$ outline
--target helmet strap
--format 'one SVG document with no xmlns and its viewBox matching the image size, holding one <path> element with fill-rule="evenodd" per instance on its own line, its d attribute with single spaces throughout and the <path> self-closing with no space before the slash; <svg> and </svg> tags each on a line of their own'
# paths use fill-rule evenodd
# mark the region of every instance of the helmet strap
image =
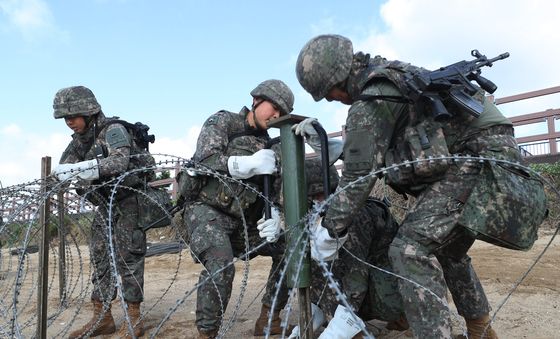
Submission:
<svg viewBox="0 0 560 339">
<path fill-rule="evenodd" d="M 254 112 L 258 106 L 262 104 L 265 100 L 261 98 L 255 98 L 256 100 L 256 104 L 254 100 L 252 106 L 251 110 L 254 114 Z"/>
<path fill-rule="evenodd" d="M 256 116 L 256 112 L 255 112 L 258 106 L 260 106 L 265 100 L 261 98 L 255 98 L 255 99 L 253 102 L 252 107 L 250 113 L 252 113 L 252 120 L 255 128 L 260 129 L 258 123 L 257 125 Z M 255 102 L 256 100 L 256 104 Z"/>
<path fill-rule="evenodd" d="M 93 123 L 92 127 L 93 133 L 93 137 L 95 142 L 96 131 L 97 127 L 97 124 L 96 119 Z"/>
</svg>

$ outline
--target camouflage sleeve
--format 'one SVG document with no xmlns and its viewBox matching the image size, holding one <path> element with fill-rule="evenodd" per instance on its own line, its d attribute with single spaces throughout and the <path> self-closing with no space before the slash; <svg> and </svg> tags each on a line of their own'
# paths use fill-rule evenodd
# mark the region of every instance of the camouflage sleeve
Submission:
<svg viewBox="0 0 560 339">
<path fill-rule="evenodd" d="M 100 133 L 98 141 L 107 149 L 107 156 L 99 160 L 99 173 L 101 178 L 108 177 L 112 177 L 121 174 L 127 170 L 128 168 L 130 157 L 131 141 L 130 137 L 125 127 L 120 124 L 111 124 Z"/>
<path fill-rule="evenodd" d="M 218 112 L 209 117 L 204 124 L 199 135 L 197 142 L 197 147 L 194 155 L 194 159 L 215 170 L 227 173 L 228 169 L 227 163 L 228 161 L 228 156 L 226 155 L 228 143 L 228 137 L 232 132 L 232 126 L 230 115 L 228 112 Z"/>
<path fill-rule="evenodd" d="M 59 163 L 62 164 L 76 163 L 83 160 L 82 158 L 81 160 L 76 150 L 76 144 L 75 146 L 76 141 L 73 139 L 62 154 Z"/>
<path fill-rule="evenodd" d="M 344 166 L 337 190 L 343 189 L 333 198 L 323 221 L 324 226 L 338 233 L 346 230 L 353 216 L 364 204 L 375 184 L 377 176 L 369 176 L 360 180 L 359 179 L 368 175 L 371 171 L 384 166 L 384 155 L 389 146 L 396 123 L 396 115 L 402 111 L 404 105 L 380 100 L 369 100 L 367 101 L 357 101 L 350 107 L 346 123 L 346 138 L 344 146 Z M 399 95 L 398 90 L 389 83 L 384 82 L 368 87 L 363 94 L 384 95 Z"/>
</svg>

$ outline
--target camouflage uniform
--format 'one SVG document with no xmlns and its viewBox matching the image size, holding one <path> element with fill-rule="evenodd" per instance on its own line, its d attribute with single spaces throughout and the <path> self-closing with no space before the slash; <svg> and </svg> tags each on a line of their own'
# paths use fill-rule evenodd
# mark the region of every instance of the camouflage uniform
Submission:
<svg viewBox="0 0 560 339">
<path fill-rule="evenodd" d="M 146 250 L 146 238 L 138 223 L 138 213 L 139 209 L 138 194 L 123 187 L 116 190 L 111 210 L 112 220 L 108 219 L 109 212 L 108 203 L 112 188 L 110 184 L 91 190 L 104 182 L 136 167 L 129 155 L 138 153 L 137 147 L 125 128 L 121 124 L 115 123 L 103 128 L 107 120 L 101 111 L 95 116 L 90 118 L 88 130 L 83 134 L 74 134 L 72 140 L 62 155 L 60 164 L 73 163 L 98 158 L 100 179 L 92 182 L 80 182 L 85 188 L 78 191 L 98 206 L 92 227 L 92 234 L 90 248 L 93 265 L 92 282 L 94 286 L 92 294 L 92 299 L 104 302 L 116 298 L 115 277 L 111 270 L 108 233 L 108 226 L 111 225 L 116 253 L 117 269 L 122 278 L 124 300 L 131 302 L 141 302 L 143 298 L 144 266 L 144 257 Z M 143 187 L 145 178 L 141 178 L 135 174 L 126 179 L 128 186 L 139 188 Z M 118 135 L 125 136 L 126 140 L 113 140 L 106 135 Z M 94 125 L 101 130 L 96 138 Z"/>
<path fill-rule="evenodd" d="M 473 233 L 463 226 L 461 216 L 473 188 L 492 187 L 492 177 L 484 174 L 494 170 L 497 164 L 472 162 L 451 163 L 445 174 L 421 185 L 397 188 L 417 196 L 416 204 L 407 214 L 389 250 L 389 254 L 394 270 L 399 274 L 418 283 L 420 287 L 403 280 L 399 281 L 407 318 L 417 338 L 447 338 L 451 336 L 450 316 L 446 298 L 446 283 L 450 290 L 458 310 L 467 319 L 474 319 L 489 312 L 489 304 L 467 253 L 474 241 Z M 325 97 L 332 88 L 342 88 L 351 103 L 345 126 L 344 168 L 339 186 L 344 188 L 350 183 L 354 183 L 336 196 L 330 205 L 322 224 L 334 234 L 342 234 L 349 226 L 355 213 L 362 207 L 378 178 L 371 176 L 354 184 L 360 178 L 369 174 L 372 169 L 378 169 L 392 164 L 386 162 L 391 149 L 403 145 L 405 129 L 411 121 L 411 105 L 383 99 L 402 97 L 396 80 L 403 69 L 391 73 L 388 60 L 378 57 L 371 59 L 362 52 L 353 54 L 351 41 L 343 37 L 331 35 L 314 38 L 304 46 L 299 56 L 296 68 L 299 82 L 318 101 Z M 450 154 L 494 157 L 515 162 L 521 160 L 513 134 L 512 124 L 482 95 L 479 100 L 484 106 L 484 111 L 478 119 L 460 109 L 448 107 L 455 115 L 440 124 Z M 512 208 L 504 220 L 527 219 Z M 487 212 L 491 215 L 496 206 L 489 203 Z"/>
<path fill-rule="evenodd" d="M 421 191 L 414 206 L 401 225 L 389 252 L 395 272 L 418 283 L 424 287 L 418 287 L 400 279 L 399 283 L 407 318 L 417 337 L 450 337 L 450 322 L 440 326 L 440 322 L 448 322 L 450 318 L 446 301 L 446 281 L 459 312 L 464 318 L 474 319 L 489 312 L 490 308 L 482 287 L 466 253 L 475 240 L 456 223 L 462 207 L 459 198 L 476 184 L 481 165 L 470 163 L 459 165 L 453 164 L 443 179 L 438 181 Z M 389 148 L 398 123 L 407 116 L 406 105 L 384 101 L 355 101 L 349 110 L 346 126 L 346 139 L 344 148 L 345 160 L 340 186 L 344 187 L 353 181 L 368 174 L 371 169 L 384 167 L 384 155 Z M 376 177 L 369 177 L 339 194 L 331 204 L 323 221 L 326 228 L 343 230 L 354 212 L 361 204 L 374 186 Z M 460 138 L 465 135 L 480 134 L 481 130 L 473 127 L 474 117 L 464 114 L 446 123 L 446 129 L 454 132 L 449 134 Z M 389 82 L 373 83 L 363 90 L 364 94 L 400 95 L 398 89 Z M 502 125 L 494 128 L 496 132 L 504 132 L 498 138 L 514 144 L 513 133 L 510 123 L 504 117 Z M 481 154 L 464 149 L 457 144 L 454 153 Z M 440 298 L 436 301 L 424 288 L 433 292 Z"/>
<path fill-rule="evenodd" d="M 234 257 L 241 256 L 248 251 L 252 251 L 251 256 L 263 255 L 272 257 L 272 265 L 262 303 L 270 307 L 276 292 L 275 283 L 278 279 L 279 269 L 283 253 L 283 239 L 273 245 L 267 243 L 255 252 L 253 248 L 264 243 L 259 237 L 255 222 L 263 216 L 263 200 L 232 181 L 228 181 L 226 186 L 213 177 L 206 177 L 206 183 L 195 202 L 186 204 L 183 218 L 190 240 L 190 247 L 194 259 L 204 265 L 204 269 L 201 273 L 197 293 L 196 322 L 198 329 L 206 333 L 212 333 L 219 329 L 223 314 L 228 304 L 235 272 L 232 262 Z M 253 129 L 247 122 L 246 118 L 249 111 L 245 106 L 239 114 L 221 110 L 207 119 L 200 133 L 194 158 L 196 162 L 223 174 L 228 174 L 228 156 L 250 155 L 263 148 L 270 138 L 266 131 Z M 276 309 L 283 309 L 288 298 L 288 289 L 283 282 L 276 304 Z M 242 181 L 259 191 L 262 191 L 262 177 L 256 176 Z M 237 214 L 240 210 L 235 197 L 241 200 L 243 219 Z M 249 249 L 245 244 L 245 220 L 248 235 Z"/>
<path fill-rule="evenodd" d="M 373 198 L 368 198 L 364 206 L 353 217 L 348 229 L 348 239 L 344 245 L 344 249 L 339 249 L 339 258 L 332 263 L 332 271 L 342 290 L 345 294 L 348 302 L 363 320 L 377 319 L 387 321 L 395 321 L 404 313 L 402 299 L 398 290 L 398 281 L 396 277 L 387 274 L 365 264 L 371 264 L 389 271 L 392 271 L 388 255 L 389 246 L 398 229 L 398 225 L 392 217 L 389 210 L 385 204 Z M 337 307 L 340 303 L 335 293 L 328 287 L 324 288 L 326 281 L 323 270 L 314 260 L 311 266 L 312 273 L 311 296 L 313 303 L 318 304 L 326 314 L 333 316 Z"/>
</svg>

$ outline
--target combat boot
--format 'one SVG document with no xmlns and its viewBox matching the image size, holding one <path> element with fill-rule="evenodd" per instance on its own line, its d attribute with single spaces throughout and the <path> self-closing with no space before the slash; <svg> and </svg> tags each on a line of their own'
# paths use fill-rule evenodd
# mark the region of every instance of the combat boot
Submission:
<svg viewBox="0 0 560 339">
<path fill-rule="evenodd" d="M 90 321 L 81 328 L 70 333 L 68 338 L 73 339 L 83 338 L 87 336 L 89 337 L 93 337 L 101 335 L 106 335 L 114 333 L 116 329 L 113 317 L 111 311 L 111 303 L 106 311 L 103 310 L 103 303 L 96 300 L 92 300 L 93 306 L 93 315 Z"/>
<path fill-rule="evenodd" d="M 127 311 L 130 322 L 133 325 L 134 337 L 138 338 L 144 335 L 144 323 L 141 317 L 140 306 L 141 302 L 127 302 Z M 129 332 L 129 328 L 128 323 L 125 319 L 118 331 L 118 338 L 130 338 L 132 337 Z"/>
<path fill-rule="evenodd" d="M 498 339 L 496 332 L 492 328 L 490 322 L 490 316 L 487 314 L 477 319 L 465 319 L 466 322 L 468 338 L 471 339 Z"/>
<path fill-rule="evenodd" d="M 205 331 L 198 329 L 198 339 L 213 339 L 217 338 L 218 332 L 217 330 Z"/>
<path fill-rule="evenodd" d="M 263 304 L 261 308 L 261 312 L 259 317 L 256 321 L 254 329 L 254 336 L 263 336 L 268 325 L 269 321 L 269 317 L 270 307 Z M 280 317 L 280 311 L 275 311 L 272 315 L 272 321 L 271 319 L 269 334 L 272 335 L 280 334 L 283 332 L 283 328 L 280 326 L 282 321 Z M 292 326 L 288 326 L 284 332 L 290 334 L 293 328 Z"/>
</svg>

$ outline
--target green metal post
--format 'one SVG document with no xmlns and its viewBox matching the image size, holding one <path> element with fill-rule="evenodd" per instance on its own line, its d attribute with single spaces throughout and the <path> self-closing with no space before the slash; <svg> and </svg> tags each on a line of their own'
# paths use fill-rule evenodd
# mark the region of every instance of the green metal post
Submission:
<svg viewBox="0 0 560 339">
<path fill-rule="evenodd" d="M 311 278 L 309 249 L 303 251 L 309 238 L 303 236 L 305 224 L 302 220 L 308 211 L 307 200 L 307 188 L 304 169 L 305 151 L 303 138 L 294 134 L 290 127 L 306 118 L 295 115 L 286 115 L 274 121 L 271 126 L 280 128 L 282 160 L 283 202 L 286 226 L 290 228 L 287 234 L 287 252 L 291 255 L 287 269 L 287 283 L 290 288 L 298 288 L 300 338 L 310 339 L 314 337 L 311 325 L 311 305 L 309 293 L 310 279 Z"/>
</svg>

